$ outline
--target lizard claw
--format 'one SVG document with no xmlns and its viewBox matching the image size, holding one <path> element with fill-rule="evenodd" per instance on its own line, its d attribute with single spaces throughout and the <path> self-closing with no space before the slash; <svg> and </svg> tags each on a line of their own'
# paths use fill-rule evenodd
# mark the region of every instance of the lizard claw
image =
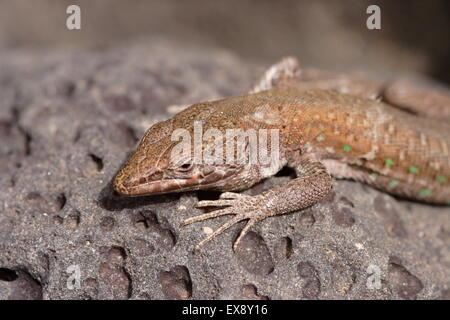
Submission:
<svg viewBox="0 0 450 320">
<path fill-rule="evenodd" d="M 232 246 L 235 252 L 242 239 L 252 226 L 266 217 L 269 216 L 260 205 L 261 201 L 260 197 L 256 196 L 250 196 L 242 194 L 229 192 L 224 192 L 218 200 L 211 200 L 199 201 L 195 207 L 209 207 L 211 206 L 226 207 L 221 209 L 186 219 L 180 224 L 183 226 L 190 224 L 225 215 L 236 215 L 196 245 L 195 251 L 199 251 L 205 244 L 235 224 L 243 220 L 249 220 Z"/>
</svg>

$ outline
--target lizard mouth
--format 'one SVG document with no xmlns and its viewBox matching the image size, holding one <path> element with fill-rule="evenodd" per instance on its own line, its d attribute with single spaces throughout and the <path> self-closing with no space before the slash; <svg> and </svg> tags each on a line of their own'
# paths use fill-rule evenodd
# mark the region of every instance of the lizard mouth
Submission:
<svg viewBox="0 0 450 320">
<path fill-rule="evenodd" d="M 186 172 L 153 169 L 144 174 L 140 174 L 134 171 L 130 172 L 129 168 L 125 167 L 116 175 L 113 185 L 115 191 L 120 195 L 129 197 L 162 194 L 197 190 L 216 189 L 219 185 L 222 186 L 236 173 L 237 168 L 215 168 L 207 167 L 195 168 Z"/>
<path fill-rule="evenodd" d="M 123 186 L 123 188 L 114 188 L 118 193 L 124 196 L 133 196 L 154 195 L 174 192 L 191 190 L 195 189 L 194 187 L 199 184 L 189 181 L 193 179 L 172 179 L 169 180 L 152 181 L 132 186 Z"/>
<path fill-rule="evenodd" d="M 209 175 L 206 177 L 201 177 L 200 175 L 196 175 L 186 178 L 171 178 L 150 180 L 150 181 L 144 178 L 124 178 L 119 172 L 114 181 L 114 189 L 119 195 L 132 197 L 136 196 L 153 195 L 196 190 L 203 188 L 212 184 L 221 179 L 220 177 L 215 175 Z"/>
</svg>

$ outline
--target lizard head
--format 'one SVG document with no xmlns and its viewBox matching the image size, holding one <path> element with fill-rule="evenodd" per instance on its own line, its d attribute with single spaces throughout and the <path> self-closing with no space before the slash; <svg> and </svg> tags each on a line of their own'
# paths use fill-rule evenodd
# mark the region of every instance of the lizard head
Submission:
<svg viewBox="0 0 450 320">
<path fill-rule="evenodd" d="M 193 161 L 194 148 L 192 143 L 193 139 L 188 141 L 193 146 L 189 152 L 180 152 L 181 145 L 179 136 L 174 138 L 175 129 L 180 128 L 190 137 L 194 137 L 194 120 L 203 118 L 201 112 L 194 112 L 194 116 L 179 115 L 169 120 L 155 124 L 147 131 L 135 151 L 115 177 L 113 185 L 116 192 L 123 196 L 138 196 L 197 190 L 231 190 L 237 187 L 245 188 L 255 183 L 255 174 L 250 173 L 252 169 L 247 166 L 238 164 L 226 164 L 208 163 L 204 161 Z M 213 148 L 215 139 L 203 139 L 202 151 Z"/>
</svg>

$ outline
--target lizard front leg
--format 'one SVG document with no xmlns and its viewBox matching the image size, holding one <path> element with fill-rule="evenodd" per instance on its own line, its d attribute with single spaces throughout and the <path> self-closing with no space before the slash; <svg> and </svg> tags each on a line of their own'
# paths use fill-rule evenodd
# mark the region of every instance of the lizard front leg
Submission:
<svg viewBox="0 0 450 320">
<path fill-rule="evenodd" d="M 232 246 L 235 251 L 242 239 L 252 226 L 268 217 L 298 210 L 308 207 L 318 202 L 330 192 L 332 184 L 330 176 L 323 164 L 317 161 L 306 159 L 301 159 L 295 167 L 298 177 L 282 185 L 277 186 L 258 195 L 252 196 L 230 192 L 223 193 L 218 200 L 207 200 L 198 202 L 197 207 L 206 207 L 215 206 L 224 208 L 187 219 L 182 222 L 182 226 L 225 215 L 235 215 L 231 219 L 200 242 L 196 247 L 197 251 L 201 249 L 206 243 L 240 221 L 245 220 L 249 220 Z"/>
</svg>

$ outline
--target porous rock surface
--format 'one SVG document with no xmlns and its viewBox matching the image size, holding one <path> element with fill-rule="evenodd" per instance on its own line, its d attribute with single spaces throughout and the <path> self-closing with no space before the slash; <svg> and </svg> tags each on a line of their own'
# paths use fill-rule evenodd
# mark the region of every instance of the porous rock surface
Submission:
<svg viewBox="0 0 450 320">
<path fill-rule="evenodd" d="M 163 196 L 120 199 L 111 192 L 111 180 L 146 129 L 153 123 L 171 117 L 168 105 L 185 104 L 244 92 L 263 69 L 223 51 L 195 48 L 157 41 L 146 45 L 141 44 L 101 51 L 78 52 L 10 50 L 0 54 L 0 299 L 418 299 L 450 299 L 450 209 L 399 200 L 356 182 L 344 181 L 334 182 L 334 192 L 323 202 L 304 211 L 266 219 L 253 228 L 235 253 L 231 245 L 245 223 L 233 227 L 210 243 L 198 254 L 192 253 L 195 244 L 230 217 L 223 217 L 184 227 L 178 226 L 183 219 L 203 212 L 192 207 L 198 200 L 218 198 L 217 193 L 199 192 Z M 290 178 L 288 172 L 267 180 L 245 192 L 254 194 Z"/>
</svg>

